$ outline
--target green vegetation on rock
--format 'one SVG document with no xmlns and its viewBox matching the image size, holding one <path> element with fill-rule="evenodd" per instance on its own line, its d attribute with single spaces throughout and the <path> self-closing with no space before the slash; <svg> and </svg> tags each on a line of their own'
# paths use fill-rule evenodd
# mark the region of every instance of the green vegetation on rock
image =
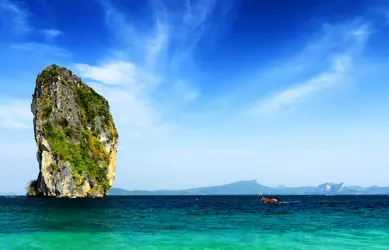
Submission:
<svg viewBox="0 0 389 250">
<path fill-rule="evenodd" d="M 41 143 L 42 138 L 48 141 L 53 161 L 49 167 L 51 170 L 54 180 L 56 180 L 55 174 L 64 166 L 70 163 L 72 176 L 75 183 L 75 188 L 80 188 L 87 182 L 91 183 L 91 188 L 98 192 L 107 193 L 110 186 L 107 174 L 110 163 L 110 153 L 106 149 L 117 143 L 118 135 L 111 115 L 109 111 L 109 104 L 104 98 L 71 73 L 71 71 L 56 65 L 51 65 L 44 70 L 38 75 L 37 84 L 33 98 L 32 110 L 34 114 L 34 125 L 40 127 L 35 131 L 37 143 Z M 36 186 L 37 182 L 32 182 L 29 187 L 29 192 L 33 193 L 34 185 Z"/>
<path fill-rule="evenodd" d="M 81 183 L 87 177 L 90 179 L 94 179 L 104 187 L 104 191 L 108 191 L 108 181 L 106 177 L 106 168 L 108 165 L 108 153 L 105 149 L 100 141 L 87 130 L 80 131 L 74 130 L 70 130 L 68 126 L 64 129 L 72 132 L 69 136 L 65 134 L 64 130 L 57 123 L 47 123 L 45 126 L 45 134 L 49 142 L 55 158 L 56 158 L 60 161 L 66 161 L 72 164 L 73 168 L 73 178 Z M 77 143 L 68 142 L 71 140 L 69 139 L 75 139 Z"/>
</svg>

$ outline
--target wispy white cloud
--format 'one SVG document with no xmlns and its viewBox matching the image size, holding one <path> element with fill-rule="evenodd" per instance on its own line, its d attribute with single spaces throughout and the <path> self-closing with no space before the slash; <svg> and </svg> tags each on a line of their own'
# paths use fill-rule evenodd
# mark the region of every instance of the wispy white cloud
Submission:
<svg viewBox="0 0 389 250">
<path fill-rule="evenodd" d="M 62 34 L 62 32 L 58 30 L 54 29 L 45 29 L 41 31 L 43 32 L 42 33 L 46 36 L 47 39 L 51 39 L 55 38 L 60 35 Z"/>
<path fill-rule="evenodd" d="M 10 46 L 12 49 L 29 51 L 37 55 L 43 55 L 53 57 L 71 57 L 72 53 L 68 50 L 58 46 L 35 42 L 25 42 L 27 43 L 23 43 L 13 44 Z"/>
<path fill-rule="evenodd" d="M 200 41 L 207 41 L 206 43 L 214 40 L 221 34 L 223 30 L 227 29 L 229 21 L 226 17 L 229 13 L 233 11 L 233 1 L 202 0 L 194 2 L 187 0 L 182 13 L 175 19 L 169 25 L 174 26 L 172 35 L 172 39 L 174 46 L 169 64 L 172 70 L 176 72 L 183 71 L 190 69 L 189 65 L 192 63 L 192 58 L 197 46 Z"/>
<path fill-rule="evenodd" d="M 329 87 L 336 84 L 340 84 L 344 80 L 344 76 L 349 66 L 349 56 L 342 56 L 344 57 L 335 58 L 332 67 L 329 72 L 322 73 L 308 80 L 308 81 L 298 85 L 292 86 L 283 91 L 280 92 L 266 100 L 262 101 L 258 106 L 254 108 L 257 113 L 264 114 L 273 114 L 278 111 L 282 109 L 289 109 L 308 98 L 312 95 Z"/>
<path fill-rule="evenodd" d="M 205 29 L 210 26 L 206 25 L 210 17 L 212 12 L 217 5 L 217 1 L 213 1 L 201 0 L 194 4 L 193 4 L 188 0 L 186 3 L 186 8 L 184 14 L 179 22 L 182 22 L 176 34 L 176 38 L 182 42 L 189 43 L 193 46 L 201 39 Z"/>
<path fill-rule="evenodd" d="M 165 33 L 167 30 L 163 21 L 158 19 L 154 26 L 154 29 L 140 29 L 135 22 L 131 20 L 127 14 L 123 12 L 111 1 L 98 1 L 102 6 L 105 12 L 106 24 L 112 33 L 112 37 L 116 39 L 116 44 L 114 48 L 116 56 L 121 60 L 130 60 L 132 61 L 137 60 L 138 63 L 144 63 L 148 61 L 153 61 L 154 57 L 158 56 L 158 52 L 163 48 L 167 34 Z"/>
<path fill-rule="evenodd" d="M 142 91 L 147 92 L 152 90 L 161 82 L 161 78 L 153 72 L 148 71 L 143 68 L 136 65 L 130 61 L 111 60 L 103 63 L 99 65 L 94 66 L 86 64 L 80 64 L 78 63 L 74 64 L 75 68 L 84 78 L 93 80 L 102 84 L 114 86 L 120 86 L 132 91 L 133 93 L 137 93 Z"/>
<path fill-rule="evenodd" d="M 32 29 L 28 21 L 28 12 L 23 8 L 21 8 L 20 3 L 16 2 L 17 1 L 4 0 L 0 0 L 0 21 L 6 24 L 9 24 L 9 32 L 23 33 L 31 31 Z"/>
<path fill-rule="evenodd" d="M 138 71 L 137 67 L 133 63 L 129 62 L 117 61 L 112 63 L 99 66 L 93 66 L 86 64 L 75 64 L 76 69 L 79 71 L 82 76 L 105 84 L 116 85 L 120 85 L 129 84 L 133 85 L 136 80 L 137 75 Z"/>
<path fill-rule="evenodd" d="M 146 63 L 149 67 L 154 68 L 155 66 L 156 61 L 158 58 L 161 52 L 167 48 L 169 40 L 169 28 L 167 24 L 157 20 L 155 32 L 153 32 L 154 34 L 149 38 L 148 39 L 146 43 L 147 49 L 146 47 L 147 54 L 146 59 Z"/>
<path fill-rule="evenodd" d="M 164 71 L 169 70 L 173 70 L 175 74 L 179 74 L 181 69 L 188 65 L 192 59 L 192 53 L 200 40 L 207 36 L 207 40 L 216 34 L 219 28 L 215 18 L 214 12 L 217 11 L 223 13 L 219 18 L 221 20 L 226 17 L 232 6 L 231 1 L 218 1 L 214 0 L 208 1 L 201 0 L 196 2 L 186 1 L 178 4 L 174 9 L 165 7 L 163 1 L 155 1 L 151 6 L 151 13 L 150 17 L 153 24 L 150 29 L 144 29 L 144 23 L 138 22 L 124 13 L 116 6 L 114 1 L 100 1 L 106 13 L 106 23 L 113 33 L 117 38 L 116 52 L 121 58 L 125 57 L 134 62 L 146 64 L 150 68 L 157 66 L 154 70 Z"/>
<path fill-rule="evenodd" d="M 30 111 L 30 103 L 23 99 L 6 99 L 0 101 L 0 127 L 7 129 L 30 129 L 32 122 L 32 114 Z"/>
<path fill-rule="evenodd" d="M 6 34 L 19 35 L 27 35 L 34 30 L 44 35 L 45 38 L 50 41 L 54 39 L 63 33 L 59 30 L 55 29 L 39 29 L 34 26 L 30 19 L 30 12 L 23 1 L 0 0 L 0 28 L 2 28 L 2 33 Z"/>
<path fill-rule="evenodd" d="M 370 34 L 368 26 L 364 24 L 350 29 L 345 33 L 341 34 L 340 31 L 344 31 L 345 26 L 333 28 L 336 30 L 327 31 L 324 38 L 321 38 L 318 43 L 310 45 L 303 53 L 304 56 L 317 54 L 312 52 L 321 47 L 321 52 L 326 51 L 328 47 L 332 50 L 336 49 L 338 53 L 333 53 L 326 57 L 331 59 L 331 63 L 329 67 L 323 66 L 323 63 L 315 62 L 321 66 L 315 75 L 308 77 L 297 84 L 290 84 L 279 92 L 261 100 L 256 102 L 250 111 L 254 114 L 269 115 L 273 115 L 283 110 L 290 110 L 294 108 L 299 104 L 310 99 L 314 95 L 335 85 L 340 84 L 346 81 L 352 71 L 350 71 L 354 61 L 364 46 L 366 41 Z M 286 71 L 292 72 L 297 75 L 305 74 L 304 69 L 309 72 L 310 68 L 308 63 L 312 64 L 312 57 L 308 57 L 303 60 L 307 62 L 300 67 L 294 68 L 294 70 L 286 69 Z M 328 43 L 328 36 L 331 42 L 323 48 L 323 39 Z M 287 79 L 289 74 L 280 74 L 280 76 Z M 296 59 L 288 64 L 293 68 Z M 302 60 L 300 55 L 298 61 Z M 281 68 L 279 72 L 283 72 Z"/>
</svg>

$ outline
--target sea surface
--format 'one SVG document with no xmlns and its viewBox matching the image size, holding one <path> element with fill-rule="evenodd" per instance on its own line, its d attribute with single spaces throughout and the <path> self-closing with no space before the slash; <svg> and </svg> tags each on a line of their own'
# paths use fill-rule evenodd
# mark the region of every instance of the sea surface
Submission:
<svg viewBox="0 0 389 250">
<path fill-rule="evenodd" d="M 338 250 L 345 249 L 362 250 L 389 249 L 389 196 L 280 196 L 282 204 L 263 204 L 257 196 L 135 196 L 131 197 L 107 197 L 103 199 L 49 199 L 18 197 L 14 198 L 0 198 L 0 250 L 15 249 L 116 249 L 140 249 L 144 250 L 159 249 L 181 249 L 185 250 L 212 249 L 232 250 L 275 249 L 334 249 Z"/>
</svg>

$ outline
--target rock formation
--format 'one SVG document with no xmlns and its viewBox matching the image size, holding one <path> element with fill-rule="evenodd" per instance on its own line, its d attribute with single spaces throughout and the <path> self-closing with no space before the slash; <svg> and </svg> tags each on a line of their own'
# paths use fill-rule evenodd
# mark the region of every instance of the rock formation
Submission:
<svg viewBox="0 0 389 250">
<path fill-rule="evenodd" d="M 51 65 L 38 74 L 31 107 L 34 118 L 33 122 L 39 168 L 39 174 L 37 180 L 32 181 L 28 187 L 27 196 L 55 197 L 105 197 L 115 178 L 116 164 L 116 155 L 118 148 L 118 134 L 111 115 L 108 101 L 84 83 L 68 69 L 54 65 Z"/>
</svg>

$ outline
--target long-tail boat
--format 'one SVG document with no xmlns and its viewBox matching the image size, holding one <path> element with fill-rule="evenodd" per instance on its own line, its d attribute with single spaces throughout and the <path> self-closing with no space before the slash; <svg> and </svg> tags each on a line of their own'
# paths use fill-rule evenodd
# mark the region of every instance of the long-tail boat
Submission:
<svg viewBox="0 0 389 250">
<path fill-rule="evenodd" d="M 278 198 L 267 198 L 262 195 L 262 193 L 259 193 L 259 194 L 261 197 L 261 202 L 262 200 L 265 204 L 270 203 L 280 203 L 280 199 Z"/>
</svg>

